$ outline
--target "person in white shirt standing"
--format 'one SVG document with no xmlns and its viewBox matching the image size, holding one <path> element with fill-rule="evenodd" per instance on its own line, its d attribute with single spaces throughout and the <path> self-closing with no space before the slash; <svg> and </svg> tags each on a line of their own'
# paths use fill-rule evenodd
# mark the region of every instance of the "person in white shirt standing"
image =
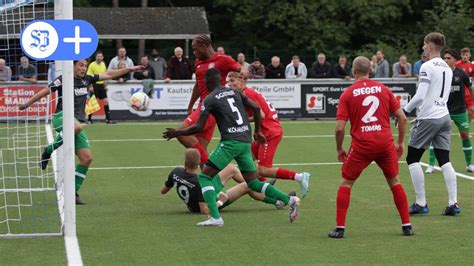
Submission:
<svg viewBox="0 0 474 266">
<path fill-rule="evenodd" d="M 420 164 L 420 160 L 425 150 L 429 148 L 430 143 L 432 143 L 436 157 L 442 170 L 448 192 L 448 206 L 443 210 L 443 215 L 455 215 L 460 214 L 461 210 L 457 202 L 457 184 L 455 172 L 449 158 L 451 135 L 451 123 L 447 104 L 450 94 L 453 72 L 449 66 L 441 59 L 440 54 L 441 50 L 445 44 L 445 36 L 437 32 L 432 32 L 425 36 L 423 50 L 430 59 L 421 66 L 417 91 L 413 98 L 404 108 L 404 113 L 409 113 L 419 107 L 419 110 L 415 124 L 411 134 L 408 146 L 408 153 L 406 159 L 416 195 L 416 200 L 409 209 L 410 214 L 427 214 L 429 210 L 426 199 L 424 183 L 424 174 Z"/>
</svg>

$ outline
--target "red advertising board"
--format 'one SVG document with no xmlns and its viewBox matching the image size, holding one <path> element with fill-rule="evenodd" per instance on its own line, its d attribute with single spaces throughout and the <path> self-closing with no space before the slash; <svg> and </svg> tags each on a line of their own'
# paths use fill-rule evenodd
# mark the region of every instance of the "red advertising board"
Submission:
<svg viewBox="0 0 474 266">
<path fill-rule="evenodd" d="M 32 85 L 24 85 L 20 86 L 0 86 L 0 118 L 11 118 L 21 116 L 43 117 L 54 112 L 56 103 L 55 99 L 56 93 L 50 94 L 50 98 L 46 97 L 38 101 L 25 110 L 21 111 L 18 109 L 19 105 L 26 103 L 29 99 L 39 91 L 44 88 L 44 86 Z"/>
</svg>

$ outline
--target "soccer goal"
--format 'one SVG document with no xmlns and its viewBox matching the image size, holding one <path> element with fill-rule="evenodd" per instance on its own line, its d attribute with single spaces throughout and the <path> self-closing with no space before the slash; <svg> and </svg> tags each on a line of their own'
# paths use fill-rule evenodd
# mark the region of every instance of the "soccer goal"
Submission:
<svg viewBox="0 0 474 266">
<path fill-rule="evenodd" d="M 73 61 L 54 62 L 29 60 L 29 66 L 36 68 L 36 73 L 24 63 L 28 58 L 24 57 L 20 43 L 20 31 L 29 23 L 35 20 L 62 19 L 72 19 L 72 0 L 5 0 L 0 3 L 0 201 L 0 238 L 39 237 L 64 236 L 69 264 L 82 264 L 76 236 L 74 194 L 74 180 L 73 91 Z M 54 93 L 30 106 L 25 110 L 20 110 L 18 107 L 47 85 L 49 80 L 62 73 L 64 91 L 63 102 L 65 107 L 63 111 L 64 145 L 53 153 L 47 167 L 43 169 L 40 164 L 44 147 L 53 142 L 56 132 L 52 127 L 51 118 L 54 113 L 57 99 Z M 31 76 L 31 72 L 35 73 L 37 83 L 22 79 L 18 81 L 21 77 Z"/>
</svg>

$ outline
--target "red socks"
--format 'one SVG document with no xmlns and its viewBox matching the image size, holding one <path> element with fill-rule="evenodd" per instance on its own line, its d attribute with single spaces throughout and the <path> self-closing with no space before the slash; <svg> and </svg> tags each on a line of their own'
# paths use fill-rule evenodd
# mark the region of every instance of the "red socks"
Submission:
<svg viewBox="0 0 474 266">
<path fill-rule="evenodd" d="M 394 201 L 397 208 L 400 216 L 401 218 L 402 225 L 405 225 L 410 224 L 410 218 L 408 204 L 406 194 L 402 185 L 398 184 L 392 187 L 391 188 L 391 189 L 393 196 Z"/>
<path fill-rule="evenodd" d="M 208 155 L 207 152 L 198 141 L 193 147 L 194 148 L 198 150 L 200 154 L 200 160 L 201 164 L 202 164 L 206 163 L 208 159 Z"/>
<path fill-rule="evenodd" d="M 340 186 L 337 195 L 337 199 L 336 203 L 337 207 L 336 218 L 336 226 L 339 227 L 345 227 L 347 211 L 349 207 L 350 201 L 351 188 L 347 187 L 344 187 Z"/>
<path fill-rule="evenodd" d="M 278 168 L 277 173 L 276 171 L 276 176 L 275 178 L 279 179 L 283 179 L 294 180 L 296 173 L 296 172 L 281 168 Z"/>
</svg>

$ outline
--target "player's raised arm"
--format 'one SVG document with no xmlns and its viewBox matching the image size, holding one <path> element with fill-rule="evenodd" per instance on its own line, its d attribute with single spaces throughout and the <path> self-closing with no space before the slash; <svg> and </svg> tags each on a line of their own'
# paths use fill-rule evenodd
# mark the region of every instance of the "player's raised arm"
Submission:
<svg viewBox="0 0 474 266">
<path fill-rule="evenodd" d="M 179 136 L 184 136 L 193 135 L 202 131 L 209 116 L 208 112 L 202 111 L 204 112 L 201 112 L 197 122 L 193 125 L 183 129 L 167 128 L 165 132 L 164 130 L 162 137 L 168 140 L 175 138 Z"/>
<path fill-rule="evenodd" d="M 30 106 L 37 101 L 46 96 L 51 92 L 49 88 L 47 87 L 42 89 L 27 101 L 27 102 L 18 106 L 19 110 L 24 110 Z"/>
<path fill-rule="evenodd" d="M 144 69 L 145 68 L 141 65 L 139 66 L 127 67 L 122 69 L 112 70 L 110 70 L 103 74 L 99 74 L 99 80 L 107 80 L 122 76 L 123 75 L 131 72 L 140 71 Z"/>
<path fill-rule="evenodd" d="M 394 112 L 394 114 L 398 122 L 398 140 L 396 144 L 395 145 L 399 159 L 401 157 L 403 153 L 404 143 L 405 132 L 407 123 L 407 119 L 404 112 L 402 108 L 400 108 Z"/>
</svg>

